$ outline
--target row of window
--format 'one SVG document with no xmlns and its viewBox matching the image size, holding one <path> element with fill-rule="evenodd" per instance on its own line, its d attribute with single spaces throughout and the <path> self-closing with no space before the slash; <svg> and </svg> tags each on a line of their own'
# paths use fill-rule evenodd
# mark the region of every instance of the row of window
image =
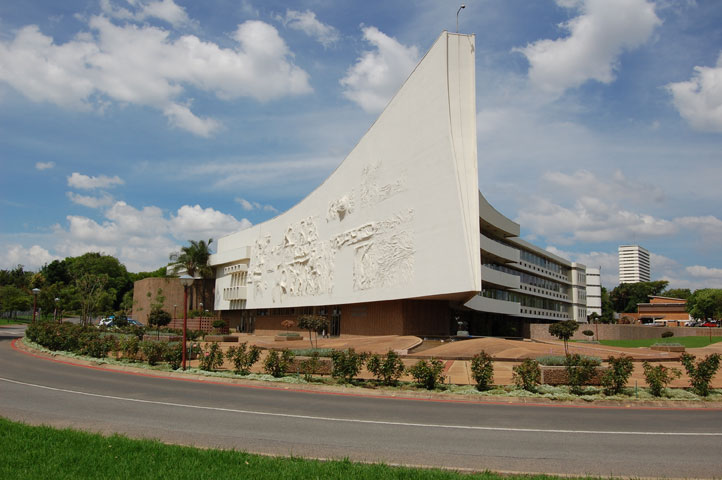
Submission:
<svg viewBox="0 0 722 480">
<path fill-rule="evenodd" d="M 532 296 L 521 293 L 495 289 L 483 289 L 481 295 L 488 298 L 519 303 L 522 306 L 558 312 L 567 312 L 567 305 L 561 302 L 549 299 Z"/>
<path fill-rule="evenodd" d="M 566 276 L 568 273 L 568 269 L 557 263 L 532 253 L 524 250 L 520 250 L 520 259 L 527 262 L 538 266 L 550 271 Z"/>
<path fill-rule="evenodd" d="M 536 276 L 525 272 L 521 272 L 499 264 L 488 263 L 483 266 L 502 272 L 520 277 L 520 282 L 530 285 L 566 295 L 568 295 L 568 287 L 557 282 Z"/>
</svg>

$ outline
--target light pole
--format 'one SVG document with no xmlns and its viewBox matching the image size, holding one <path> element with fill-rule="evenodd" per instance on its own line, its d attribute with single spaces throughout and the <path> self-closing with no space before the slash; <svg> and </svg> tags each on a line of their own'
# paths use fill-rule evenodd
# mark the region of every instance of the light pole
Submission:
<svg viewBox="0 0 722 480">
<path fill-rule="evenodd" d="M 33 317 L 32 321 L 34 324 L 36 320 L 37 306 L 37 297 L 41 290 L 37 287 L 32 289 L 33 299 L 34 297 L 33 306 Z"/>
<path fill-rule="evenodd" d="M 57 296 L 54 300 L 55 307 L 54 312 L 54 322 L 58 323 L 57 322 L 57 319 L 58 303 L 60 299 Z"/>
<path fill-rule="evenodd" d="M 176 317 L 176 314 L 177 304 L 174 304 L 173 319 L 177 318 Z"/>
<path fill-rule="evenodd" d="M 186 369 L 186 358 L 187 346 L 186 342 L 187 334 L 187 312 L 188 292 L 188 288 L 193 284 L 194 278 L 186 274 L 180 277 L 180 282 L 184 289 L 184 306 L 183 311 L 184 315 L 183 320 L 183 340 L 182 363 L 182 367 L 185 372 Z"/>
<path fill-rule="evenodd" d="M 456 32 L 457 34 L 459 30 L 458 25 L 458 20 L 460 11 L 465 8 L 465 4 L 461 4 L 461 5 L 457 11 L 456 18 Z"/>
</svg>

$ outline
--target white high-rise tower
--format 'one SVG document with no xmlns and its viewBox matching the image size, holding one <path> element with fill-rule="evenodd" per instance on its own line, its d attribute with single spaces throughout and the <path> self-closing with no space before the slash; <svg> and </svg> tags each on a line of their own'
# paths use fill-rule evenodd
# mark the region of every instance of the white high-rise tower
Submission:
<svg viewBox="0 0 722 480">
<path fill-rule="evenodd" d="M 649 251 L 638 245 L 622 245 L 618 247 L 619 269 L 619 283 L 627 283 L 646 282 L 650 281 L 650 260 Z"/>
</svg>

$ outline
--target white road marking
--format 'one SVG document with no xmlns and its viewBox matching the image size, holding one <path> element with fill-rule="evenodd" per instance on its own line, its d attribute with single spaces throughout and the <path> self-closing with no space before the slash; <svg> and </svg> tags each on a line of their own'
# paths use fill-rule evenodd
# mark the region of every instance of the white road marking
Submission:
<svg viewBox="0 0 722 480">
<path fill-rule="evenodd" d="M 656 432 L 634 431 L 610 431 L 524 428 L 496 427 L 457 425 L 431 424 L 369 420 L 339 418 L 267 412 L 196 405 L 157 401 L 98 394 L 27 383 L 0 377 L 1 381 L 29 387 L 77 395 L 114 400 L 149 404 L 173 407 L 253 415 L 321 421 L 350 423 L 412 427 L 450 429 L 489 431 L 514 432 L 549 433 L 596 435 L 632 435 L 655 436 L 689 436 L 722 437 L 722 432 Z"/>
</svg>

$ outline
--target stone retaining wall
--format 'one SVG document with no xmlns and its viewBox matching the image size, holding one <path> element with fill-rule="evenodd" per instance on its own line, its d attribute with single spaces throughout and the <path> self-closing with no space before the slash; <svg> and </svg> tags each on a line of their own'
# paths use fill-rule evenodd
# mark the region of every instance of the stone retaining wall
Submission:
<svg viewBox="0 0 722 480">
<path fill-rule="evenodd" d="M 591 339 L 581 333 L 585 330 L 591 330 L 595 332 L 592 340 L 632 340 L 662 338 L 662 333 L 666 331 L 670 331 L 674 333 L 674 337 L 693 336 L 708 336 L 710 328 L 696 327 L 662 327 L 638 325 L 612 324 L 580 324 L 580 327 L 572 338 L 574 340 L 587 340 Z M 530 327 L 530 338 L 533 340 L 541 340 L 545 341 L 554 340 L 559 340 L 548 332 L 549 325 L 545 324 L 532 324 Z M 712 336 L 722 336 L 722 328 L 712 328 Z"/>
</svg>

